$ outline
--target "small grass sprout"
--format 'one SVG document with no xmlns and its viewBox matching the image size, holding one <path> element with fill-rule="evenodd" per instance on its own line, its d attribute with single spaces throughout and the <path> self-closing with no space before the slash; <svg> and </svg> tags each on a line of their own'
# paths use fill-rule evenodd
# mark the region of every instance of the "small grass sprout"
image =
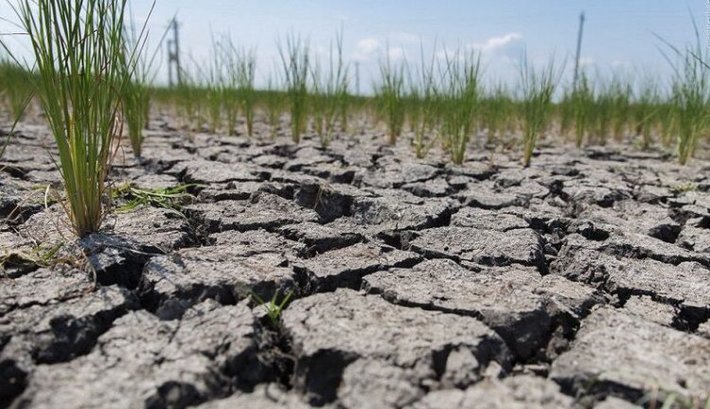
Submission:
<svg viewBox="0 0 710 409">
<path fill-rule="evenodd" d="M 116 211 L 125 213 L 130 212 L 141 206 L 153 206 L 172 210 L 179 211 L 183 205 L 192 201 L 194 197 L 188 190 L 198 186 L 193 184 L 186 184 L 168 188 L 146 189 L 138 188 L 131 184 L 127 183 L 117 187 L 112 192 L 112 198 L 115 200 L 120 200 L 124 203 L 116 207 Z"/>
<path fill-rule="evenodd" d="M 38 267 L 51 267 L 58 263 L 57 256 L 65 243 L 57 243 L 52 245 L 35 245 L 26 250 L 16 250 L 6 251 L 0 258 L 0 276 L 4 275 L 8 275 L 8 271 L 25 271 L 34 269 Z"/>
<path fill-rule="evenodd" d="M 280 317 L 283 310 L 289 302 L 293 294 L 293 290 L 290 290 L 279 302 L 279 293 L 277 290 L 268 302 L 265 302 L 260 296 L 253 292 L 251 294 L 258 304 L 264 307 L 268 318 L 273 328 L 278 328 Z"/>
<path fill-rule="evenodd" d="M 675 194 L 680 194 L 682 193 L 695 191 L 698 189 L 698 185 L 694 183 L 690 182 L 685 182 L 687 183 L 681 183 L 674 185 L 670 187 L 671 192 Z"/>
</svg>

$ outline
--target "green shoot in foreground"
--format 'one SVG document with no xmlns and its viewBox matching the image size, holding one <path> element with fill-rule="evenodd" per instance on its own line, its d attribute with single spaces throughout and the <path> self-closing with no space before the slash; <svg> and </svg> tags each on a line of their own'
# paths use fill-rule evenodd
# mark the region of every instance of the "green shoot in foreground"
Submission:
<svg viewBox="0 0 710 409">
<path fill-rule="evenodd" d="M 288 303 L 291 298 L 293 294 L 293 290 L 291 290 L 278 302 L 279 295 L 278 291 L 276 291 L 270 301 L 266 302 L 259 296 L 255 293 L 252 292 L 252 297 L 256 300 L 258 304 L 264 307 L 267 315 L 273 328 L 278 327 L 281 313 Z"/>
<path fill-rule="evenodd" d="M 58 167 L 64 182 L 68 202 L 65 206 L 74 230 L 80 238 L 99 230 L 103 218 L 102 197 L 105 191 L 105 181 L 109 168 L 114 138 L 121 133 L 121 124 L 118 120 L 122 95 L 130 79 L 130 70 L 135 56 L 125 48 L 124 23 L 126 0 L 87 0 L 79 3 L 60 0 L 21 0 L 13 7 L 31 42 L 38 74 L 38 95 L 58 147 L 59 155 Z"/>
</svg>

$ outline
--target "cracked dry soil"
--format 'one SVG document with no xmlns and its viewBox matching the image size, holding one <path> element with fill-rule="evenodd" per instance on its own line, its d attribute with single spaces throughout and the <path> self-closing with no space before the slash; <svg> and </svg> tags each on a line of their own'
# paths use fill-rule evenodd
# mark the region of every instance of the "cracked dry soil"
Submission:
<svg viewBox="0 0 710 409">
<path fill-rule="evenodd" d="M 574 151 L 564 147 L 542 147 L 531 168 L 523 169 L 514 155 L 471 152 L 465 166 L 452 166 L 441 156 L 415 161 L 405 141 L 394 147 L 384 146 L 382 134 L 343 135 L 323 150 L 313 138 L 294 146 L 284 135 L 274 140 L 201 134 L 188 136 L 163 121 L 153 121 L 140 162 L 127 153 L 114 162 L 112 181 L 129 181 L 145 189 L 191 184 L 195 199 L 178 212 L 149 205 L 108 217 L 103 231 L 72 245 L 59 204 L 44 205 L 44 187 L 61 185 L 47 148 L 52 140 L 45 126 L 23 124 L 2 160 L 0 175 L 0 246 L 4 255 L 0 291 L 0 408 L 305 408 L 315 406 L 338 408 L 624 408 L 659 403 L 671 396 L 679 402 L 706 404 L 710 383 L 710 162 L 699 160 L 682 169 L 665 155 L 606 147 Z M 292 292 L 292 299 L 275 326 L 249 296 L 253 293 L 266 300 Z M 31 256 L 60 243 L 56 263 Z"/>
</svg>

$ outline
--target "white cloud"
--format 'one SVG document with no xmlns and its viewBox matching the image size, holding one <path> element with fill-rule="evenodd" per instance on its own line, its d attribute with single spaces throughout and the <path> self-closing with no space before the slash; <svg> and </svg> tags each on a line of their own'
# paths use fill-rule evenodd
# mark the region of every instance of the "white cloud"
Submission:
<svg viewBox="0 0 710 409">
<path fill-rule="evenodd" d="M 516 43 L 521 43 L 523 39 L 522 35 L 516 32 L 512 32 L 496 37 L 491 37 L 481 43 L 473 43 L 471 47 L 483 53 L 490 53 L 502 50 Z"/>
<path fill-rule="evenodd" d="M 614 69 L 625 69 L 632 68 L 633 66 L 630 61 L 622 60 L 613 60 L 610 65 Z"/>
<path fill-rule="evenodd" d="M 404 59 L 405 57 L 405 52 L 403 48 L 401 47 L 390 47 L 388 51 L 388 55 L 391 61 L 399 61 Z"/>
<path fill-rule="evenodd" d="M 378 39 L 370 37 L 359 40 L 356 44 L 356 49 L 352 57 L 355 61 L 366 61 L 372 59 L 379 51 L 383 49 L 383 44 Z"/>
<path fill-rule="evenodd" d="M 594 58 L 590 57 L 581 57 L 579 63 L 580 68 L 583 68 L 595 65 L 596 64 L 596 60 Z"/>
<path fill-rule="evenodd" d="M 403 44 L 418 44 L 422 41 L 421 36 L 412 33 L 406 32 L 394 32 L 387 35 L 391 42 Z"/>
</svg>

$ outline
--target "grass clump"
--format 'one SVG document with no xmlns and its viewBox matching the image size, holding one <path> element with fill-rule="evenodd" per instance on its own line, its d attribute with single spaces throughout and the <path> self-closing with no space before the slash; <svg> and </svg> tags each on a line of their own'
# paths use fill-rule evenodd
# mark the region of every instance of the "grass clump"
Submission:
<svg viewBox="0 0 710 409">
<path fill-rule="evenodd" d="M 487 144 L 493 144 L 502 138 L 505 131 L 507 122 L 512 121 L 512 117 L 515 110 L 514 101 L 510 98 L 509 93 L 504 84 L 499 82 L 484 96 L 481 102 L 481 119 L 486 130 L 487 134 Z"/>
<path fill-rule="evenodd" d="M 213 59 L 204 71 L 199 72 L 204 84 L 204 100 L 207 106 L 207 119 L 208 131 L 215 134 L 220 128 L 222 124 L 223 112 L 225 74 L 224 70 L 226 57 L 225 53 L 220 52 L 220 44 L 213 39 L 212 55 Z"/>
<path fill-rule="evenodd" d="M 202 102 L 205 92 L 195 78 L 194 74 L 184 71 L 181 77 L 181 82 L 178 83 L 175 90 L 178 115 L 183 121 L 182 125 L 190 130 L 197 130 L 201 128 L 202 124 Z"/>
<path fill-rule="evenodd" d="M 387 125 L 387 141 L 389 145 L 394 145 L 402 132 L 405 120 L 405 65 L 392 62 L 388 52 L 384 60 L 381 60 L 379 65 L 381 78 L 381 82 L 377 87 L 375 93 L 375 98 L 379 113 L 385 121 Z"/>
<path fill-rule="evenodd" d="M 138 33 L 135 26 L 131 23 L 130 30 L 126 32 L 126 57 L 133 53 L 136 57 L 134 62 L 129 59 L 124 59 L 124 67 L 131 80 L 126 83 L 122 102 L 123 114 L 127 128 L 130 142 L 134 156 L 138 158 L 142 153 L 142 147 L 144 139 L 143 131 L 148 125 L 151 103 L 151 84 L 156 75 L 154 66 L 159 48 L 156 48 L 150 56 L 147 52 L 146 35 L 145 27 Z M 167 29 L 160 41 L 161 44 L 167 33 Z"/>
<path fill-rule="evenodd" d="M 142 156 L 142 147 L 144 139 L 143 130 L 147 125 L 150 106 L 150 90 L 147 84 L 136 80 L 128 83 L 126 87 L 126 92 L 123 99 L 123 114 L 128 130 L 128 134 L 132 150 L 135 157 L 138 158 Z"/>
<path fill-rule="evenodd" d="M 419 78 L 410 78 L 410 90 L 408 98 L 410 102 L 409 113 L 409 119 L 414 135 L 412 142 L 415 152 L 416 158 L 424 158 L 437 139 L 429 136 L 434 133 L 438 122 L 438 115 L 437 105 L 439 98 L 437 87 L 437 80 L 435 76 L 435 60 L 433 57 L 429 63 L 424 62 L 424 55 L 422 50 Z"/>
<path fill-rule="evenodd" d="M 707 131 L 710 120 L 708 113 L 710 102 L 710 68 L 707 56 L 703 49 L 695 23 L 696 42 L 695 46 L 688 46 L 684 51 L 666 43 L 677 57 L 679 61 L 675 62 L 666 54 L 666 58 L 672 65 L 675 75 L 672 82 L 671 101 L 672 111 L 675 118 L 675 130 L 677 134 L 677 150 L 678 160 L 681 165 L 685 165 L 694 154 L 700 137 Z"/>
<path fill-rule="evenodd" d="M 223 90 L 224 106 L 229 107 L 227 115 L 228 131 L 231 134 L 236 134 L 236 115 L 240 111 L 244 114 L 247 130 L 247 135 L 253 136 L 255 112 L 256 93 L 254 85 L 256 69 L 256 53 L 254 49 L 245 49 L 237 47 L 229 38 L 224 45 L 224 60 L 226 71 L 225 85 Z"/>
<path fill-rule="evenodd" d="M 549 124 L 553 108 L 552 98 L 557 82 L 557 75 L 553 58 L 549 61 L 547 65 L 541 69 L 536 69 L 528 63 L 527 58 L 523 58 L 520 69 L 522 101 L 523 135 L 523 163 L 525 167 L 529 166 L 539 135 L 545 131 Z"/>
<path fill-rule="evenodd" d="M 336 124 L 339 118 L 343 122 L 343 117 L 347 118 L 347 106 L 349 98 L 348 91 L 348 67 L 343 58 L 343 43 L 342 30 L 336 36 L 335 46 L 331 43 L 328 55 L 328 72 L 323 74 L 319 63 L 314 64 L 312 71 L 313 83 L 312 104 L 315 129 L 320 138 L 323 147 L 328 146 L 336 129 Z"/>
<path fill-rule="evenodd" d="M 106 189 L 105 180 L 109 169 L 114 140 L 121 135 L 120 111 L 121 98 L 130 79 L 130 73 L 135 61 L 135 53 L 125 48 L 124 19 L 126 0 L 88 0 L 80 2 L 57 0 L 22 0 L 13 6 L 23 28 L 28 35 L 35 57 L 38 76 L 37 87 L 39 99 L 58 147 L 59 156 L 58 167 L 64 182 L 67 199 L 66 209 L 74 230 L 80 238 L 99 230 L 103 217 L 102 198 Z"/>
<path fill-rule="evenodd" d="M 574 126 L 575 144 L 579 149 L 584 142 L 585 137 L 591 126 L 594 118 L 593 113 L 595 101 L 593 91 L 590 85 L 587 75 L 583 73 L 579 78 L 578 83 L 572 93 L 571 99 L 571 103 L 574 121 Z"/>
<path fill-rule="evenodd" d="M 21 120 L 26 108 L 35 92 L 33 84 L 32 73 L 10 58 L 6 56 L 0 56 L 0 92 L 1 104 L 2 102 L 15 120 Z"/>
<path fill-rule="evenodd" d="M 635 132 L 641 141 L 641 148 L 645 150 L 649 149 L 653 143 L 653 137 L 652 135 L 654 122 L 658 112 L 658 107 L 659 97 L 657 89 L 653 81 L 649 79 L 646 79 L 639 85 L 632 108 L 632 115 L 635 127 Z"/>
<path fill-rule="evenodd" d="M 267 79 L 267 89 L 260 93 L 261 97 L 262 105 L 265 111 L 268 124 L 269 124 L 271 138 L 275 138 L 277 135 L 280 128 L 281 118 L 285 108 L 285 97 L 279 89 L 278 82 L 279 81 L 272 76 Z"/>
<path fill-rule="evenodd" d="M 293 35 L 289 35 L 286 40 L 285 50 L 280 42 L 277 44 L 282 64 L 287 94 L 290 105 L 291 126 L 292 138 L 295 143 L 299 143 L 302 135 L 306 130 L 308 110 L 308 80 L 310 72 L 310 56 L 308 43 L 300 38 Z"/>
<path fill-rule="evenodd" d="M 443 141 L 451 156 L 452 162 L 456 164 L 463 163 L 470 136 L 475 129 L 475 118 L 480 102 L 480 57 L 473 52 L 464 52 L 458 51 L 451 55 L 446 54 L 442 77 L 442 131 Z"/>
</svg>

